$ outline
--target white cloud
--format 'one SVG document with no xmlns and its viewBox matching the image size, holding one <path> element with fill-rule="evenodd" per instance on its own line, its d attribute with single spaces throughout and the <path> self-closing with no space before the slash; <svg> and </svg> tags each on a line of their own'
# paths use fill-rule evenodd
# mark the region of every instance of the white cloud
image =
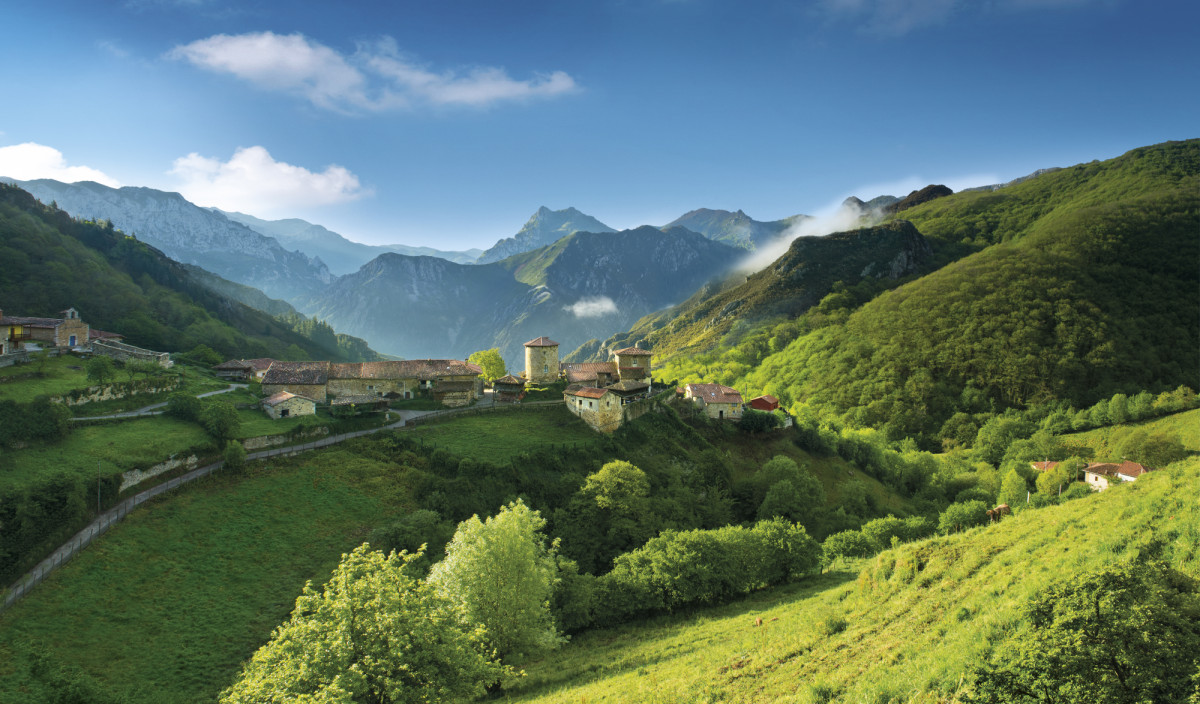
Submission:
<svg viewBox="0 0 1200 704">
<path fill-rule="evenodd" d="M 539 75 L 527 80 L 516 80 L 499 67 L 474 67 L 461 72 L 451 70 L 434 71 L 400 54 L 393 39 L 387 38 L 370 45 L 360 45 L 354 54 L 346 56 L 301 34 L 282 35 L 266 32 L 237 35 L 217 35 L 174 48 L 167 57 L 182 60 L 213 72 L 231 74 L 265 89 L 298 95 L 323 108 L 340 111 L 380 111 L 422 105 L 461 105 L 479 107 L 505 101 L 514 101 L 555 96 L 578 90 L 574 79 L 561 70 Z"/>
<path fill-rule="evenodd" d="M 171 174 L 180 179 L 179 191 L 187 199 L 199 205 L 251 213 L 263 216 L 286 214 L 292 209 L 341 203 L 368 195 L 355 175 L 341 166 L 331 165 L 318 174 L 301 167 L 274 160 L 264 147 L 239 148 L 227 162 L 193 153 L 175 160 Z"/>
<path fill-rule="evenodd" d="M 589 297 L 583 298 L 570 306 L 565 306 L 564 309 L 572 313 L 578 318 L 591 318 L 600 317 L 604 315 L 617 313 L 618 309 L 614 301 L 605 295 L 600 297 Z"/>
<path fill-rule="evenodd" d="M 0 175 L 18 180 L 51 179 L 70 183 L 82 181 L 93 181 L 112 187 L 118 187 L 122 184 L 115 179 L 96 169 L 85 166 L 69 166 L 63 154 L 58 150 L 48 146 L 30 142 L 0 148 Z"/>
</svg>

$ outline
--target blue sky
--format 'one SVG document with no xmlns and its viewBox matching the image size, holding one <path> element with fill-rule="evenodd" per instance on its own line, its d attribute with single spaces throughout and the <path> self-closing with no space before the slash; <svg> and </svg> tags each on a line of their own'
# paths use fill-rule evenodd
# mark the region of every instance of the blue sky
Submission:
<svg viewBox="0 0 1200 704">
<path fill-rule="evenodd" d="M 251 0 L 69 0 L 8 4 L 0 13 L 0 43 L 6 50 L 0 84 L 0 176 L 84 180 L 178 191 L 195 202 L 271 218 L 303 217 L 357 240 L 453 248 L 484 247 L 513 234 L 538 207 L 576 207 L 617 228 L 661 224 L 697 207 L 740 209 L 760 221 L 826 210 L 846 196 L 900 195 L 931 182 L 960 187 L 1007 180 L 1040 168 L 1108 158 L 1149 143 L 1197 137 L 1200 2 L 1117 0 L 847 0 L 720 2 L 709 0 L 330 2 Z"/>
</svg>

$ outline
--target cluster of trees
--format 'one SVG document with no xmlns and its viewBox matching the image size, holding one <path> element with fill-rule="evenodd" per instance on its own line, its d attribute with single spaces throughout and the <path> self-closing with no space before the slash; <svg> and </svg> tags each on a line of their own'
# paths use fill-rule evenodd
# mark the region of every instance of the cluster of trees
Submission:
<svg viewBox="0 0 1200 704">
<path fill-rule="evenodd" d="M 486 350 L 482 350 L 472 353 L 468 358 L 468 362 L 479 365 L 482 369 L 482 374 L 487 382 L 490 383 L 497 379 L 507 375 L 506 366 L 498 348 L 493 348 Z"/>
<path fill-rule="evenodd" d="M 445 549 L 445 557 L 425 573 L 425 551 L 384 553 L 363 545 L 345 557 L 321 592 L 307 583 L 290 618 L 248 662 L 237 682 L 221 694 L 221 701 L 230 704 L 289 698 L 328 702 L 376 701 L 417 702 L 466 699 L 500 687 L 520 663 L 565 643 L 564 631 L 695 605 L 715 603 L 768 586 L 801 578 L 821 568 L 821 547 L 802 528 L 779 518 L 749 527 L 731 526 L 713 530 L 666 531 L 642 547 L 618 558 L 612 571 L 600 577 L 584 574 L 545 537 L 546 520 L 518 499 L 484 521 L 474 516 L 460 523 Z M 431 526 L 428 515 L 416 521 Z"/>
<path fill-rule="evenodd" d="M 71 427 L 70 422 L 71 412 L 65 405 L 53 403 L 46 397 L 40 397 L 26 403 L 22 403 L 11 400 L 0 400 L 0 447 L 11 447 L 17 443 L 36 442 L 46 442 L 51 443 L 61 441 L 69 434 Z"/>
</svg>

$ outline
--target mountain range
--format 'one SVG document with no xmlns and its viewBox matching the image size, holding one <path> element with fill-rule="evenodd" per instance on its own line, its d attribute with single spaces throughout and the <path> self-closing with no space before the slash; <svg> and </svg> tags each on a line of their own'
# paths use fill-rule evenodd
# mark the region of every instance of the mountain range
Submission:
<svg viewBox="0 0 1200 704">
<path fill-rule="evenodd" d="M 790 228 L 809 217 L 805 215 L 796 215 L 781 220 L 765 222 L 754 220 L 740 210 L 734 212 L 701 208 L 689 212 L 668 224 L 663 228 L 681 227 L 697 232 L 713 240 L 752 251 L 767 243 L 777 239 Z"/>
<path fill-rule="evenodd" d="M 616 231 L 588 214 L 583 213 L 572 207 L 555 211 L 542 206 L 513 237 L 500 240 L 479 257 L 478 263 L 490 263 L 499 261 L 513 255 L 530 251 L 552 244 L 565 236 L 581 231 L 596 233 L 611 233 Z"/>
</svg>

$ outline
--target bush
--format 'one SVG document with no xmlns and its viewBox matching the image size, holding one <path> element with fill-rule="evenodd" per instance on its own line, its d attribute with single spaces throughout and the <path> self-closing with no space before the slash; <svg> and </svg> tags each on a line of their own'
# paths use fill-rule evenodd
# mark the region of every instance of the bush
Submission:
<svg viewBox="0 0 1200 704">
<path fill-rule="evenodd" d="M 986 505 L 980 501 L 967 501 L 969 502 L 952 504 L 940 515 L 939 528 L 943 533 L 951 533 L 986 523 L 988 518 L 986 513 L 987 509 Z"/>
<path fill-rule="evenodd" d="M 236 441 L 230 441 L 226 447 L 223 456 L 223 465 L 224 469 L 234 472 L 239 472 L 245 469 L 247 454 L 242 444 Z"/>
<path fill-rule="evenodd" d="M 183 421 L 198 422 L 203 404 L 199 398 L 183 392 L 177 392 L 171 394 L 168 398 L 165 414 Z"/>
<path fill-rule="evenodd" d="M 882 545 L 860 531 L 848 530 L 828 536 L 822 545 L 823 551 L 823 562 L 827 566 L 839 558 L 853 558 L 868 557 L 882 550 Z"/>
</svg>

